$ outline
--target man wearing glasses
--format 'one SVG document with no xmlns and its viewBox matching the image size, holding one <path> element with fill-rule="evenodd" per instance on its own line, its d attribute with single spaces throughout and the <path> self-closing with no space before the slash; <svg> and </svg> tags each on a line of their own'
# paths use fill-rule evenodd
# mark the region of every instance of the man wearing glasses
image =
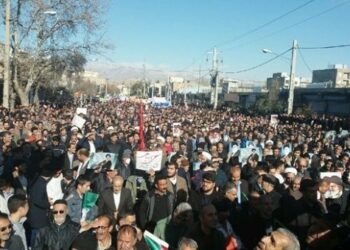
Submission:
<svg viewBox="0 0 350 250">
<path fill-rule="evenodd" d="M 7 215 L 3 213 L 0 213 L 0 249 L 15 250 L 25 250 L 25 248 L 21 239 L 18 235 L 12 235 L 13 229 L 12 230 L 12 225 Z"/>
<path fill-rule="evenodd" d="M 53 205 L 52 216 L 49 226 L 42 228 L 39 232 L 32 248 L 33 250 L 48 249 L 52 249 L 69 250 L 72 243 L 78 234 L 80 226 L 76 223 L 72 222 L 67 214 L 68 212 L 67 203 L 64 199 L 60 199 L 55 201 Z"/>
</svg>

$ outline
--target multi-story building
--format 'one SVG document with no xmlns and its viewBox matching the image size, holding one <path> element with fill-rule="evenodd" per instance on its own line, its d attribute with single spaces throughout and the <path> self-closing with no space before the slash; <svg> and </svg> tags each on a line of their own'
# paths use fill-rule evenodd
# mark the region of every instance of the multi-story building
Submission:
<svg viewBox="0 0 350 250">
<path fill-rule="evenodd" d="M 282 72 L 278 72 L 280 73 L 274 73 L 272 77 L 268 78 L 267 77 L 266 85 L 268 90 L 275 89 L 281 90 L 284 89 L 289 89 L 290 81 L 290 77 L 288 73 Z M 303 88 L 307 87 L 311 83 L 311 79 L 307 77 L 295 77 L 294 86 L 297 88 Z"/>
<path fill-rule="evenodd" d="M 313 83 L 329 83 L 330 87 L 337 88 L 349 88 L 350 86 L 350 68 L 345 65 L 339 64 L 334 64 L 336 65 L 332 65 L 327 69 L 319 70 L 315 70 L 313 71 L 312 80 Z"/>
</svg>

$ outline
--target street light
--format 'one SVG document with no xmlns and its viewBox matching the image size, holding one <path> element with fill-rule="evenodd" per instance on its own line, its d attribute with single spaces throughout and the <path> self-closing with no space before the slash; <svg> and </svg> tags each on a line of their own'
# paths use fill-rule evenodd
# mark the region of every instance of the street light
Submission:
<svg viewBox="0 0 350 250">
<path fill-rule="evenodd" d="M 290 58 L 284 56 L 280 56 L 282 55 L 276 53 L 269 49 L 265 48 L 261 50 L 263 51 L 262 52 L 265 54 L 270 54 L 281 57 L 283 59 L 289 62 L 290 62 Z"/>
</svg>

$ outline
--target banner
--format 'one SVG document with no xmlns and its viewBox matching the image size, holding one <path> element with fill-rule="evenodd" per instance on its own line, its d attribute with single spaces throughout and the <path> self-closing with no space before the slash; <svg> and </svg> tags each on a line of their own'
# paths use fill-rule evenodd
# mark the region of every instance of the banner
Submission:
<svg viewBox="0 0 350 250">
<path fill-rule="evenodd" d="M 92 153 L 90 154 L 88 168 L 91 169 L 96 169 L 101 167 L 102 169 L 103 170 L 108 169 L 112 170 L 115 169 L 116 163 L 117 163 L 118 155 L 113 153 L 104 153 L 100 152 L 98 153 Z"/>
<path fill-rule="evenodd" d="M 147 171 L 148 171 L 151 169 L 155 170 L 153 171 L 158 171 L 161 169 L 162 159 L 162 151 L 137 151 L 136 154 L 136 169 Z"/>
<path fill-rule="evenodd" d="M 75 126 L 79 128 L 80 129 L 82 129 L 86 121 L 86 120 L 78 115 L 74 115 L 74 117 L 72 121 L 72 126 Z"/>
<path fill-rule="evenodd" d="M 80 115 L 79 114 L 87 115 L 87 108 L 77 108 L 76 110 L 76 114 Z"/>
</svg>

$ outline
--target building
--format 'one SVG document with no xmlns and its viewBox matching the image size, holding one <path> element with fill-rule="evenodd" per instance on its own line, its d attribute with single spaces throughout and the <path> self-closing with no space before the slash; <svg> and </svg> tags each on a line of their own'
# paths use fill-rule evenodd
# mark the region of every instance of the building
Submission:
<svg viewBox="0 0 350 250">
<path fill-rule="evenodd" d="M 266 85 L 268 90 L 275 89 L 281 90 L 284 89 L 289 89 L 290 81 L 290 77 L 288 73 L 282 72 L 277 72 L 279 73 L 274 73 L 272 77 L 268 78 L 267 77 Z M 309 86 L 311 82 L 311 79 L 307 77 L 295 77 L 295 82 L 294 80 L 295 88 L 304 88 Z"/>
<path fill-rule="evenodd" d="M 312 79 L 312 83 L 330 83 L 331 88 L 349 88 L 350 86 L 350 68 L 345 65 L 339 64 L 334 64 L 336 65 L 331 65 L 328 69 L 318 70 L 314 70 L 313 72 Z"/>
</svg>

